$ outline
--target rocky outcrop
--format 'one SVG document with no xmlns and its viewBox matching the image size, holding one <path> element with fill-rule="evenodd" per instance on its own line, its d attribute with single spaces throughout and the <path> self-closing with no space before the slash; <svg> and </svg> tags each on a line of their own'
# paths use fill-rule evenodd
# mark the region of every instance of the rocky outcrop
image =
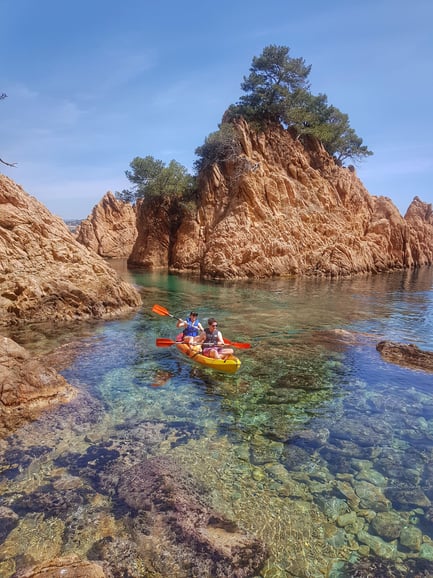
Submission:
<svg viewBox="0 0 433 578">
<path fill-rule="evenodd" d="M 411 227 L 412 237 L 411 249 L 414 260 L 421 265 L 431 264 L 433 261 L 433 209 L 432 204 L 428 204 L 423 202 L 416 196 L 406 212 L 405 219 Z"/>
<path fill-rule="evenodd" d="M 171 219 L 169 202 L 154 203 L 144 202 L 142 198 L 137 201 L 137 222 L 138 236 L 128 260 L 128 265 L 142 267 L 148 269 L 165 269 L 169 268 L 171 260 L 171 247 L 175 233 L 173 234 L 173 227 Z"/>
<path fill-rule="evenodd" d="M 414 224 L 414 218 L 403 219 L 389 198 L 370 196 L 353 169 L 339 167 L 318 142 L 311 141 L 306 148 L 281 127 L 273 127 L 264 133 L 256 133 L 243 121 L 236 126 L 243 152 L 236 160 L 212 168 L 203 178 L 201 203 L 195 219 L 181 225 L 173 248 L 172 269 L 180 271 L 198 268 L 204 277 L 259 277 L 297 275 L 348 275 L 353 273 L 386 271 L 432 263 L 433 227 L 423 215 L 424 203 L 417 212 L 417 219 L 423 222 L 423 233 Z"/>
<path fill-rule="evenodd" d="M 389 198 L 371 196 L 357 176 L 354 167 L 339 167 L 319 143 L 312 139 L 305 145 L 280 126 L 273 126 L 262 132 L 254 131 L 245 121 L 238 121 L 236 128 L 242 152 L 224 163 L 216 164 L 199 176 L 199 195 L 198 210 L 181 215 L 166 203 L 151 206 L 140 201 L 137 207 L 137 223 L 138 235 L 128 260 L 128 265 L 152 269 L 167 269 L 172 272 L 194 272 L 205 278 L 252 278 L 300 275 L 346 276 L 355 273 L 380 272 L 433 264 L 433 227 L 432 206 L 415 197 L 404 218 Z"/>
<path fill-rule="evenodd" d="M 69 401 L 75 397 L 76 392 L 59 373 L 53 369 L 44 366 L 41 362 L 34 358 L 22 347 L 9 338 L 0 336 L 0 439 L 26 421 L 33 419 L 44 409 L 55 404 Z"/>
<path fill-rule="evenodd" d="M 141 300 L 138 291 L 120 278 L 104 260 L 75 240 L 62 219 L 54 216 L 38 201 L 10 179 L 0 174 L 0 325 L 8 325 L 29 321 L 66 321 L 75 319 L 108 318 L 125 314 L 140 306 Z"/>
<path fill-rule="evenodd" d="M 376 348 L 385 360 L 399 365 L 414 369 L 421 369 L 426 371 L 433 372 L 433 352 L 425 351 L 422 350 L 414 344 L 402 344 L 389 341 L 382 341 L 377 344 Z"/>
<path fill-rule="evenodd" d="M 125 258 L 129 257 L 137 236 L 135 208 L 132 205 L 116 199 L 112 193 L 108 192 L 102 199 L 93 209 L 91 215 L 81 222 L 76 231 L 76 240 L 103 257 L 118 258 Z"/>
</svg>

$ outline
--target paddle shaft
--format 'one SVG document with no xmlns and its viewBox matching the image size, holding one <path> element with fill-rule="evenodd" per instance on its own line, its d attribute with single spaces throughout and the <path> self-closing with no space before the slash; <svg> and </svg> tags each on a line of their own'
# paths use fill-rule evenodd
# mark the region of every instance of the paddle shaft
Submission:
<svg viewBox="0 0 433 578">
<path fill-rule="evenodd" d="M 195 345 L 209 346 L 209 347 L 213 346 L 222 348 L 226 346 L 231 346 L 236 348 L 247 349 L 251 347 L 249 343 L 240 343 L 232 342 L 227 340 L 223 345 L 216 345 L 213 343 L 201 343 Z M 180 341 L 175 341 L 168 338 L 159 338 L 155 340 L 158 347 L 166 347 L 180 343 L 184 343 Z M 189 345 L 194 345 L 193 343 Z"/>
</svg>

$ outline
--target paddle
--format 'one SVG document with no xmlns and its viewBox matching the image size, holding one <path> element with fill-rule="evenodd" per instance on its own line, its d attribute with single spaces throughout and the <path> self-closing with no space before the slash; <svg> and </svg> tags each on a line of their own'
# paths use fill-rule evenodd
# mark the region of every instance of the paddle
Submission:
<svg viewBox="0 0 433 578">
<path fill-rule="evenodd" d="M 250 343 L 242 342 L 233 342 L 230 340 L 226 338 L 223 338 L 224 343 L 228 345 L 230 345 L 236 348 L 244 349 L 248 349 L 251 348 L 251 344 Z"/>
<path fill-rule="evenodd" d="M 152 308 L 152 311 L 160 315 L 165 316 L 169 316 L 180 321 L 185 321 L 180 318 L 176 317 L 169 313 L 169 311 L 165 308 L 159 305 L 155 304 Z"/>
<path fill-rule="evenodd" d="M 178 342 L 168 338 L 158 338 L 157 337 L 156 342 L 157 347 L 167 347 L 173 345 L 177 343 L 181 343 L 183 342 Z M 247 349 L 251 347 L 251 344 L 247 343 L 243 343 L 233 342 L 226 339 L 224 339 L 224 343 L 233 347 L 243 349 Z M 214 345 L 212 344 L 200 344 L 203 345 Z"/>
<path fill-rule="evenodd" d="M 165 307 L 156 304 L 152 307 L 152 311 L 160 315 L 165 316 L 169 316 L 179 321 L 183 321 L 183 320 L 172 315 Z M 233 342 L 225 338 L 224 339 L 224 343 L 233 347 L 243 349 L 247 349 L 251 348 L 251 344 L 238 342 Z M 168 339 L 165 340 L 168 343 L 162 343 L 164 340 L 160 338 L 160 340 L 161 344 L 156 343 L 158 347 L 162 347 L 169 346 L 175 343 L 175 341 Z"/>
</svg>

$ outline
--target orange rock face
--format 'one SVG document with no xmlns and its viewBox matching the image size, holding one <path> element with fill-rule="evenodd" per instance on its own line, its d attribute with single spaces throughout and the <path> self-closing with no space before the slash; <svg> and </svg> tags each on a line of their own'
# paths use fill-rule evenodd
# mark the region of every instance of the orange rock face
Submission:
<svg viewBox="0 0 433 578">
<path fill-rule="evenodd" d="M 264 132 L 253 131 L 246 122 L 240 121 L 236 126 L 241 145 L 242 153 L 220 165 L 214 165 L 199 177 L 200 197 L 197 211 L 176 221 L 163 206 L 145 209 L 143 204 L 137 211 L 138 236 L 128 260 L 130 264 L 151 269 L 165 268 L 173 272 L 194 272 L 205 278 L 257 278 L 277 276 L 308 275 L 344 276 L 355 273 L 387 271 L 433 263 L 433 227 L 432 206 L 415 198 L 404 219 L 389 198 L 371 196 L 351 168 L 339 167 L 318 142 L 311 140 L 306 147 L 280 126 L 275 126 Z"/>
<path fill-rule="evenodd" d="M 130 312 L 141 304 L 141 298 L 136 289 L 123 281 L 103 259 L 76 241 L 62 220 L 54 216 L 38 201 L 10 179 L 0 174 L 0 325 L 9 325 L 27 321 L 65 321 L 74 319 L 105 318 L 117 316 Z"/>
<path fill-rule="evenodd" d="M 214 278 L 239 278 L 302 275 L 348 275 L 361 272 L 378 272 L 433 263 L 433 228 L 431 220 L 431 206 L 418 201 L 420 206 L 404 219 L 389 198 L 370 196 L 353 169 L 338 167 L 318 142 L 311 142 L 308 149 L 279 126 L 258 134 L 243 121 L 236 125 L 244 153 L 234 162 L 228 162 L 221 167 L 215 165 L 207 175 L 203 175 L 201 203 L 195 221 L 181 225 L 173 248 L 171 266 L 178 271 L 198 269 L 202 276 Z"/>
<path fill-rule="evenodd" d="M 34 358 L 22 347 L 9 338 L 0 336 L 0 438 L 16 428 L 23 422 L 34 417 L 49 405 L 70 401 L 75 395 L 75 391 L 57 371 L 46 367 L 40 362 Z"/>
<path fill-rule="evenodd" d="M 95 206 L 91 214 L 88 218 L 81 222 L 77 229 L 76 236 L 77 241 L 91 249 L 102 257 L 123 258 L 129 257 L 137 236 L 135 211 L 132 205 L 116 199 L 112 193 L 108 192 L 102 199 L 99 204 Z"/>
</svg>

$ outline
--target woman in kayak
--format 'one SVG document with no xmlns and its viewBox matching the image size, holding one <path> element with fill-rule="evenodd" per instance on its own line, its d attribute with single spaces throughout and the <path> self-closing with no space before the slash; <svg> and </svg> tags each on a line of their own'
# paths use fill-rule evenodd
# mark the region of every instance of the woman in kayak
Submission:
<svg viewBox="0 0 433 578">
<path fill-rule="evenodd" d="M 215 318 L 212 317 L 208 319 L 208 325 L 195 341 L 195 343 L 203 343 L 203 355 L 217 359 L 224 359 L 233 354 L 233 349 L 225 347 L 225 344 L 221 333 L 218 329 L 218 324 Z"/>
<path fill-rule="evenodd" d="M 186 321 L 179 319 L 176 326 L 179 327 L 184 327 L 183 333 L 180 335 L 183 335 L 182 342 L 193 344 L 197 336 L 199 336 L 200 332 L 203 332 L 204 330 L 199 320 L 197 311 L 192 311 Z"/>
</svg>

